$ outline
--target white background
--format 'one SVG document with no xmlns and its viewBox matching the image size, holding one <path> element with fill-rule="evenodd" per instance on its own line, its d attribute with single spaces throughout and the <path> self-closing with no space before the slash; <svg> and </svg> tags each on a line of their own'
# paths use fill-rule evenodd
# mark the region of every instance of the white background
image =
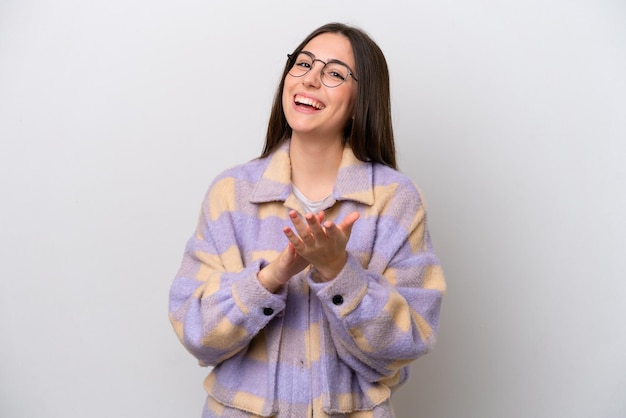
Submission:
<svg viewBox="0 0 626 418">
<path fill-rule="evenodd" d="M 178 342 L 167 320 L 168 289 L 193 229 L 201 200 L 212 178 L 221 170 L 259 155 L 271 101 L 286 55 L 315 27 L 333 20 L 355 24 L 369 32 L 385 52 L 391 70 L 393 110 L 400 165 L 425 191 L 432 235 L 447 274 L 449 289 L 442 310 L 440 337 L 435 351 L 414 363 L 411 380 L 395 396 L 398 418 L 597 418 L 626 416 L 626 168 L 626 4 L 623 0 L 425 1 L 324 1 L 70 0 L 44 1 L 0 0 L 0 417 L 198 417 L 204 398 L 202 379 L 206 373 Z"/>
</svg>

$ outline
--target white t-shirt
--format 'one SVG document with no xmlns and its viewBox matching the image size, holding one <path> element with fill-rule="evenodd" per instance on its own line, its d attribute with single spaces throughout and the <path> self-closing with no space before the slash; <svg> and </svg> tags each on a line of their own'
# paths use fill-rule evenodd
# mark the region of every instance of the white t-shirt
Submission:
<svg viewBox="0 0 626 418">
<path fill-rule="evenodd" d="M 321 210 L 328 208 L 330 205 L 330 201 L 332 198 L 330 195 L 321 200 L 313 201 L 309 199 L 292 184 L 293 192 L 296 197 L 300 202 L 302 206 L 306 213 L 310 213 L 317 214 Z"/>
</svg>

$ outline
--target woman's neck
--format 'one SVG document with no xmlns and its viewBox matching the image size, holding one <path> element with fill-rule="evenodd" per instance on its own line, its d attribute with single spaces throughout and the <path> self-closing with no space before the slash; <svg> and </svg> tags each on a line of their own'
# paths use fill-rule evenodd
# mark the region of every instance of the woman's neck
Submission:
<svg viewBox="0 0 626 418">
<path fill-rule="evenodd" d="M 292 137 L 290 147 L 291 171 L 291 179 L 293 184 L 308 198 L 312 200 L 319 200 L 323 199 L 331 194 L 334 187 L 338 171 L 340 166 L 344 148 L 342 140 L 323 140 L 308 138 L 304 139 L 297 137 Z"/>
</svg>

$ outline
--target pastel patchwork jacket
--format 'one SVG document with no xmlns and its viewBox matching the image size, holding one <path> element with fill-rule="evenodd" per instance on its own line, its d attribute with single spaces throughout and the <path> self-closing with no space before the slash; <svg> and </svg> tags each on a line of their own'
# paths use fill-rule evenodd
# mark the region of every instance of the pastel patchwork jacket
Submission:
<svg viewBox="0 0 626 418">
<path fill-rule="evenodd" d="M 345 150 L 326 218 L 338 222 L 349 212 L 358 211 L 362 217 L 355 223 L 347 246 L 348 260 L 340 274 L 331 282 L 320 282 L 311 267 L 294 276 L 276 295 L 268 291 L 257 280 L 257 273 L 288 245 L 281 228 L 289 224 L 288 212 L 293 209 L 303 212 L 290 183 L 289 140 L 271 155 L 227 170 L 214 180 L 203 202 L 197 229 L 187 244 L 181 266 L 171 286 L 169 312 L 171 322 L 180 341 L 202 366 L 213 367 L 204 384 L 209 397 L 203 416 L 238 416 L 285 417 L 336 416 L 385 417 L 392 416 L 389 400 L 392 390 L 407 380 L 409 363 L 428 351 L 434 344 L 445 281 L 426 226 L 426 215 L 420 191 L 404 174 L 383 165 L 358 161 L 349 147 Z"/>
</svg>

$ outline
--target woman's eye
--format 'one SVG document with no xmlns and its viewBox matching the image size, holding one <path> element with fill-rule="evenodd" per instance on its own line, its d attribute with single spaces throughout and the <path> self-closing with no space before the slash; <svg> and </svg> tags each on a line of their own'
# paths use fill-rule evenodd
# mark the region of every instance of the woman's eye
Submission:
<svg viewBox="0 0 626 418">
<path fill-rule="evenodd" d="M 333 78 L 340 80 L 344 80 L 345 78 L 343 75 L 335 71 L 331 71 L 327 73 L 327 75 Z"/>
</svg>

